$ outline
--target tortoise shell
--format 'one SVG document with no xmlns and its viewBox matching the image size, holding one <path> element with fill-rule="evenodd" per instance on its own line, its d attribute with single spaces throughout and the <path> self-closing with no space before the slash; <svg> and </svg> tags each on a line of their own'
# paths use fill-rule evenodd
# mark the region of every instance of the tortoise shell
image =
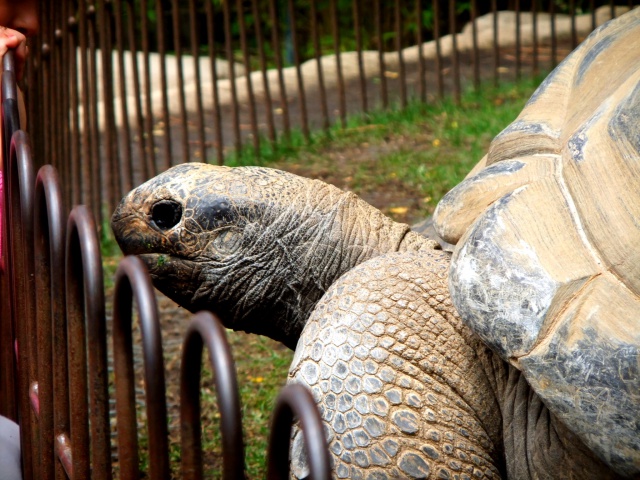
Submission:
<svg viewBox="0 0 640 480">
<path fill-rule="evenodd" d="M 452 300 L 464 320 L 502 357 L 523 371 L 531 386 L 553 412 L 607 463 L 626 476 L 640 475 L 640 15 L 638 8 L 598 28 L 548 76 L 530 99 L 520 116 L 493 140 L 489 152 L 464 181 L 445 196 L 435 210 L 435 228 L 445 241 L 456 244 L 450 275 Z"/>
</svg>

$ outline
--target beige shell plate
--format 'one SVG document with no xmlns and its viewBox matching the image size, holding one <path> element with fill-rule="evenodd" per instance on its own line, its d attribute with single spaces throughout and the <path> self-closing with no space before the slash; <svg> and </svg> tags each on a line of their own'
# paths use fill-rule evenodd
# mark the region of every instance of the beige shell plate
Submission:
<svg viewBox="0 0 640 480">
<path fill-rule="evenodd" d="M 620 473 L 633 476 L 640 474 L 640 41 L 640 9 L 636 9 L 598 29 L 543 82 L 516 121 L 495 138 L 488 154 L 467 178 L 440 201 L 434 218 L 436 229 L 445 241 L 456 244 L 450 279 L 453 302 L 463 318 L 489 345 L 522 371 L 545 403 L 607 463 Z"/>
</svg>

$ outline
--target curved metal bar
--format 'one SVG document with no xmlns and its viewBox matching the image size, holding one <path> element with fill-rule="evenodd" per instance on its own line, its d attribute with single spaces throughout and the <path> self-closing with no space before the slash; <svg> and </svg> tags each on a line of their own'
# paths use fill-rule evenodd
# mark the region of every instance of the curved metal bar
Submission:
<svg viewBox="0 0 640 480">
<path fill-rule="evenodd" d="M 36 318 L 35 322 L 38 347 L 37 369 L 40 442 L 40 452 L 42 460 L 41 479 L 45 480 L 54 477 L 55 456 L 54 449 L 54 432 L 58 434 L 68 431 L 67 388 L 65 315 L 64 300 L 64 212 L 61 189 L 57 171 L 51 165 L 45 165 L 38 172 L 35 184 L 34 219 L 34 251 L 35 275 Z M 57 399 L 62 397 L 63 402 L 54 400 L 54 384 Z"/>
<path fill-rule="evenodd" d="M 136 414 L 132 340 L 132 299 L 136 300 L 142 339 L 149 447 L 149 479 L 170 478 L 170 471 L 168 449 L 168 436 L 164 365 L 162 351 L 162 343 L 155 295 L 147 269 L 139 257 L 129 256 L 120 262 L 116 273 L 114 299 L 113 337 L 119 460 L 121 478 L 139 478 L 139 467 Z"/>
<path fill-rule="evenodd" d="M 0 276 L 2 296 L 6 300 L 1 303 L 0 332 L 0 350 L 1 360 L 0 365 L 2 369 L 0 376 L 2 380 L 2 387 L 0 391 L 1 402 L 0 407 L 3 414 L 17 421 L 18 419 L 16 392 L 16 367 L 14 351 L 15 327 L 13 323 L 13 317 L 11 301 L 12 293 L 11 271 L 9 267 L 9 255 L 5 252 L 10 244 L 7 240 L 10 230 L 8 226 L 9 210 L 8 172 L 9 150 L 9 143 L 5 140 L 1 145 L 4 160 L 1 166 L 5 178 L 0 177 L 3 187 L 0 192 L 3 197 L 2 214 L 2 220 L 0 227 L 0 248 L 0 270 L 7 269 L 7 274 Z M 6 74 L 2 78 L 2 85 L 1 89 L 2 99 L 10 99 L 12 90 L 8 88 L 11 83 L 15 88 L 15 76 Z M 10 124 L 18 125 L 12 117 L 11 112 L 17 112 L 16 108 L 9 108 L 9 104 L 7 104 L 8 109 L 3 109 L 3 124 L 5 128 Z M 12 71 L 14 67 L 13 51 L 9 51 L 3 58 L 3 67 L 6 72 Z M 7 137 L 5 132 L 5 139 L 10 139 L 11 135 Z"/>
<path fill-rule="evenodd" d="M 18 104 L 18 94 L 15 70 L 14 50 L 10 50 L 3 57 L 2 87 L 3 129 L 4 139 L 12 139 L 13 135 L 20 127 Z M 9 142 L 5 140 L 4 145 L 4 155 L 6 159 L 9 155 Z"/>
<path fill-rule="evenodd" d="M 85 205 L 78 205 L 71 211 L 67 225 L 66 248 L 66 298 L 69 353 L 70 433 L 72 449 L 73 478 L 111 478 L 110 455 L 110 433 L 108 403 L 108 382 L 103 275 L 99 244 L 93 215 Z M 89 442 L 89 423 L 91 427 L 91 446 Z M 86 341 L 91 347 L 88 351 L 88 363 Z M 87 384 L 87 362 L 89 369 Z M 91 472 L 89 457 L 91 451 Z M 87 389 L 89 394 L 89 403 L 87 399 Z"/>
<path fill-rule="evenodd" d="M 295 418 L 299 420 L 305 442 L 310 471 L 310 478 L 316 480 L 329 480 L 331 476 L 330 460 L 321 418 L 311 393 L 304 386 L 297 384 L 289 384 L 282 389 L 276 401 L 271 424 L 271 431 L 268 450 L 268 466 L 267 479 L 272 480 L 280 479 L 284 480 L 289 478 L 290 464 L 290 442 L 282 440 L 290 438 L 291 429 Z"/>
<path fill-rule="evenodd" d="M 244 469 L 244 452 L 240 404 L 235 368 L 223 326 L 212 312 L 200 312 L 195 315 L 188 328 L 183 345 L 180 382 L 181 396 L 181 426 L 182 472 L 184 479 L 199 479 L 203 477 L 200 412 L 200 387 L 202 350 L 204 343 L 209 351 L 217 396 L 223 447 L 223 478 L 227 480 L 236 480 L 245 478 Z"/>
<path fill-rule="evenodd" d="M 29 408 L 30 400 L 29 395 L 30 383 L 35 377 L 35 363 L 30 360 L 36 358 L 37 343 L 35 338 L 34 311 L 35 306 L 33 294 L 34 283 L 33 268 L 33 216 L 34 180 L 33 165 L 27 133 L 17 130 L 11 139 L 9 156 L 4 158 L 5 186 L 5 199 L 8 214 L 7 223 L 7 259 L 8 277 L 10 282 L 12 322 L 17 341 L 15 347 L 17 351 L 18 393 L 18 412 L 20 420 L 24 476 L 30 479 L 29 474 L 33 475 L 34 462 L 38 462 L 39 456 L 33 447 L 38 445 L 34 438 L 35 420 Z"/>
</svg>

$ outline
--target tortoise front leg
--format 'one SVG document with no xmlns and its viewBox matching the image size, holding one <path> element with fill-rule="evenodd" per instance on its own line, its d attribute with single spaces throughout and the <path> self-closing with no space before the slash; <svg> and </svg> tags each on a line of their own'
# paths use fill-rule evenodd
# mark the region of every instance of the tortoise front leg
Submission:
<svg viewBox="0 0 640 480">
<path fill-rule="evenodd" d="M 449 255 L 439 251 L 417 254 L 393 253 L 368 261 L 344 275 L 326 293 L 303 330 L 290 372 L 290 381 L 307 385 L 317 401 L 328 432 L 328 439 L 336 478 L 455 478 L 499 478 L 501 469 L 501 417 L 491 380 L 485 373 L 492 356 L 462 324 L 449 299 L 447 283 Z M 296 435 L 293 448 L 293 471 L 300 478 L 306 473 L 300 435 Z"/>
</svg>

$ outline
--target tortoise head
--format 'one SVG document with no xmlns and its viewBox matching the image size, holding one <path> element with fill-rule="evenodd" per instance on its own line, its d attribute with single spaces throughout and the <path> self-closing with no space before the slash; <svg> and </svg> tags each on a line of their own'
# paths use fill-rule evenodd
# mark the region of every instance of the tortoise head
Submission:
<svg viewBox="0 0 640 480">
<path fill-rule="evenodd" d="M 119 205 L 112 217 L 112 229 L 124 254 L 137 254 L 146 263 L 155 286 L 174 301 L 194 312 L 203 309 L 215 310 L 229 328 L 267 335 L 293 347 L 311 310 L 329 285 L 350 266 L 345 260 L 348 255 L 340 252 L 348 247 L 339 219 L 341 209 L 356 197 L 326 184 L 277 170 L 254 167 L 232 168 L 190 163 L 177 166 L 148 181 L 128 194 Z"/>
</svg>

